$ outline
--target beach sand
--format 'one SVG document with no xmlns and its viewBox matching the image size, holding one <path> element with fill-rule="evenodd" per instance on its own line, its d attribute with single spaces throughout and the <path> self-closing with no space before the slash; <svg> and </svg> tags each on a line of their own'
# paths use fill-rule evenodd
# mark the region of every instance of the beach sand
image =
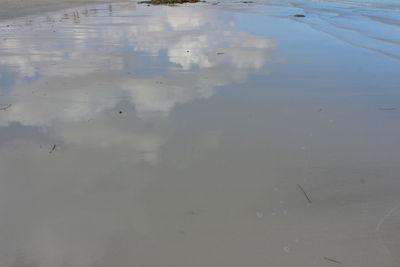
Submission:
<svg viewBox="0 0 400 267">
<path fill-rule="evenodd" d="M 90 5 L 104 3 L 109 3 L 113 1 L 99 0 L 0 0 L 0 19 L 7 19 L 47 12 L 63 9 L 79 6 L 86 5 Z M 124 2 L 128 0 L 122 0 L 117 2 Z"/>
<path fill-rule="evenodd" d="M 298 267 L 329 266 L 400 267 L 400 91 L 398 29 L 396 17 L 391 10 L 349 3 L 304 1 L 288 4 L 203 3 L 170 7 L 139 5 L 133 2 L 74 7 L 71 2 L 40 8 L 31 3 L 23 8 L 0 9 L 4 18 L 26 15 L 30 16 L 0 21 L 0 266 L 27 267 L 95 267 L 128 266 L 151 267 L 249 266 Z M 34 15 L 30 12 L 47 11 L 65 6 L 71 9 Z"/>
</svg>

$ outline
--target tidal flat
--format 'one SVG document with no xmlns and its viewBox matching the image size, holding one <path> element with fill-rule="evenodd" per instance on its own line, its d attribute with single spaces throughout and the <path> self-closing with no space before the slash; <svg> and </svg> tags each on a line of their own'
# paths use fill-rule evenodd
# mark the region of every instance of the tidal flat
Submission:
<svg viewBox="0 0 400 267">
<path fill-rule="evenodd" d="M 127 266 L 150 267 L 250 266 L 297 267 L 329 266 L 400 267 L 400 19 L 398 2 L 375 2 L 311 1 L 225 2 L 221 1 L 170 6 L 138 4 L 134 2 L 86 5 L 12 18 L 0 18 L 0 266 L 21 267 L 96 267 Z"/>
</svg>

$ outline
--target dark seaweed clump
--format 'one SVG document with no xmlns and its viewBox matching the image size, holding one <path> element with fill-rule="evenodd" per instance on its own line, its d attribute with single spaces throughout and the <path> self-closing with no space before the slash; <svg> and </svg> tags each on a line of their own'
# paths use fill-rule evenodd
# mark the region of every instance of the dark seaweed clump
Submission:
<svg viewBox="0 0 400 267">
<path fill-rule="evenodd" d="M 143 4 L 160 5 L 172 5 L 176 4 L 191 3 L 196 3 L 201 2 L 198 0 L 151 0 L 147 1 L 143 1 L 139 2 L 139 4 Z"/>
</svg>

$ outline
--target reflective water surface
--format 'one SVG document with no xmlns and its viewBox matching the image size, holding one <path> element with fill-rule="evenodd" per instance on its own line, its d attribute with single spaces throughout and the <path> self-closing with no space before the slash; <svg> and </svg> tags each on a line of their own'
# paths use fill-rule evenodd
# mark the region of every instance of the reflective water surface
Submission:
<svg viewBox="0 0 400 267">
<path fill-rule="evenodd" d="M 0 22 L 0 265 L 17 267 L 199 266 L 330 266 L 337 263 L 346 266 L 399 266 L 400 262 L 400 178 L 400 75 L 399 47 L 392 42 L 391 55 L 370 48 L 377 43 L 363 38 L 363 46 L 326 33 L 319 28 L 291 16 L 300 10 L 292 6 L 198 4 L 175 7 L 151 7 L 129 3 L 76 9 L 40 16 Z"/>
</svg>

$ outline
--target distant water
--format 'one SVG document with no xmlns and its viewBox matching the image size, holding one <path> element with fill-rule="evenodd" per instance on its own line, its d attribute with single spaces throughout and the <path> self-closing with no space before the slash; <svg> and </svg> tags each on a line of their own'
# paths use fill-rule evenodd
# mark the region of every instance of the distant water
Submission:
<svg viewBox="0 0 400 267">
<path fill-rule="evenodd" d="M 303 9 L 308 18 L 304 21 L 311 26 L 349 43 L 353 45 L 369 49 L 400 60 L 400 1 L 338 1 L 326 1 L 292 2 L 293 5 Z"/>
<path fill-rule="evenodd" d="M 396 0 L 392 1 L 368 0 L 330 0 L 320 1 L 286 0 L 255 0 L 253 4 L 259 4 L 273 6 L 284 6 L 296 8 L 292 11 L 306 15 L 306 18 L 298 18 L 297 20 L 308 24 L 315 29 L 322 31 L 350 44 L 358 47 L 368 49 L 396 59 L 400 59 L 400 1 Z M 221 1 L 224 3 L 233 2 L 232 1 Z M 282 15 L 287 16 L 286 10 Z"/>
<path fill-rule="evenodd" d="M 328 2 L 335 3 L 350 4 L 364 6 L 376 7 L 383 8 L 392 8 L 394 7 L 398 9 L 400 6 L 400 1 L 396 0 L 392 1 L 372 0 L 347 0 L 349 1 L 343 0 L 327 0 L 323 1 L 314 1 L 317 2 Z"/>
</svg>

